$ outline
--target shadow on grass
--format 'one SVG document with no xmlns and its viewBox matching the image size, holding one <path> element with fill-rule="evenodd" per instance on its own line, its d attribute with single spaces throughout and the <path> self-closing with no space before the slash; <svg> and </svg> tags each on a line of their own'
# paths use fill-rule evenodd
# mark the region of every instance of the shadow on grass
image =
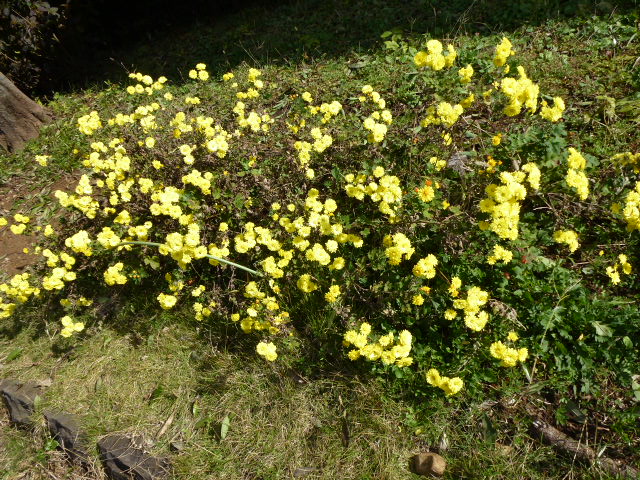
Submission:
<svg viewBox="0 0 640 480">
<path fill-rule="evenodd" d="M 411 0 L 399 1 L 377 0 L 292 0 L 286 1 L 254 0 L 240 3 L 241 7 L 221 8 L 221 12 L 214 13 L 211 7 L 202 9 L 202 15 L 198 15 L 199 2 L 186 2 L 187 6 L 177 10 L 175 18 L 165 13 L 161 22 L 154 20 L 154 9 L 133 11 L 134 19 L 113 6 L 103 12 L 108 17 L 112 16 L 116 26 L 110 34 L 107 29 L 72 31 L 64 37 L 54 76 L 56 82 L 48 87 L 58 91 L 72 90 L 106 82 L 118 83 L 127 82 L 127 72 L 140 71 L 155 77 L 163 75 L 180 82 L 197 62 L 205 62 L 211 74 L 217 76 L 245 61 L 253 65 L 276 64 L 294 64 L 362 52 L 381 44 L 380 34 L 390 30 L 413 34 L 428 33 L 436 38 L 465 34 L 482 34 L 513 30 L 522 26 L 539 24 L 547 20 L 631 12 L 639 6 L 638 0 L 605 1 L 585 0 L 498 0 L 488 1 L 466 0 Z"/>
</svg>

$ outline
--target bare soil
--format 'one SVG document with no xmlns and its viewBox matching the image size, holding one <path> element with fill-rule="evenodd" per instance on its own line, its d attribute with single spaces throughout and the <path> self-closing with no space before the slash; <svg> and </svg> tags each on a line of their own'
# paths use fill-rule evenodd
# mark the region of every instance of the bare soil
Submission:
<svg viewBox="0 0 640 480">
<path fill-rule="evenodd" d="M 53 193 L 57 190 L 73 190 L 80 176 L 79 172 L 65 175 L 49 185 L 35 187 L 30 183 L 24 183 L 17 179 L 14 184 L 0 189 L 0 216 L 9 220 L 9 224 L 5 227 L 0 228 L 0 279 L 4 274 L 10 277 L 24 272 L 26 268 L 37 262 L 39 256 L 32 253 L 39 237 L 38 235 L 14 235 L 9 227 L 15 213 L 22 213 L 29 216 L 28 212 L 35 199 L 46 199 L 51 202 L 58 202 Z M 50 222 L 55 229 L 57 223 L 55 218 Z M 15 207 L 16 203 L 20 203 L 20 208 Z M 30 224 L 35 226 L 33 217 Z M 27 248 L 29 253 L 24 253 Z"/>
</svg>

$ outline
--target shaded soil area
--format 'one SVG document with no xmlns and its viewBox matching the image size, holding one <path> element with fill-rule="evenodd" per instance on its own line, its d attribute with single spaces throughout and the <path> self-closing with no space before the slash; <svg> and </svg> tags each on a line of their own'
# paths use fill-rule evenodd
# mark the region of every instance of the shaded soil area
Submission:
<svg viewBox="0 0 640 480">
<path fill-rule="evenodd" d="M 523 25 L 535 25 L 551 19 L 628 12 L 638 7 L 638 0 L 587 2 L 583 0 L 533 2 L 525 0 L 496 0 L 479 2 L 474 0 L 394 0 L 279 0 L 188 0 L 178 3 L 167 0 L 128 2 L 121 0 L 101 0 L 85 2 L 71 0 L 66 10 L 66 19 L 52 41 L 56 46 L 51 58 L 41 58 L 42 77 L 37 88 L 27 93 L 33 96 L 49 96 L 56 92 L 71 91 L 109 82 L 124 82 L 129 71 L 140 71 L 153 76 L 165 75 L 171 80 L 181 80 L 197 62 L 206 62 L 214 77 L 244 62 L 253 64 L 276 63 L 284 64 L 310 61 L 364 51 L 382 43 L 380 36 L 384 31 L 425 33 L 438 37 L 449 37 L 464 33 L 490 33 L 498 31 L 510 31 Z"/>
</svg>

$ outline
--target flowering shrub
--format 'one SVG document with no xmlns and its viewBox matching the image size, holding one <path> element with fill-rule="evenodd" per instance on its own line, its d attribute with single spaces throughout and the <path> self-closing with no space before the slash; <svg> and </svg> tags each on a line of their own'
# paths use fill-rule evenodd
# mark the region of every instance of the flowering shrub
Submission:
<svg viewBox="0 0 640 480">
<path fill-rule="evenodd" d="M 216 87 L 226 93 L 214 100 L 212 80 L 203 63 L 191 70 L 189 90 L 171 88 L 166 79 L 133 73 L 123 111 L 107 116 L 95 110 L 78 118 L 77 125 L 88 141 L 81 149 L 86 170 L 73 192 L 55 192 L 60 205 L 68 211 L 69 221 L 60 227 L 46 226 L 39 252 L 45 259 L 39 276 L 22 273 L 1 286 L 0 317 L 7 317 L 32 297 L 58 298 L 68 314 L 61 318 L 61 335 L 70 336 L 92 325 L 72 318 L 91 306 L 85 300 L 98 281 L 102 288 L 128 290 L 133 285 L 151 289 L 159 307 L 168 311 L 186 305 L 196 322 L 231 322 L 258 338 L 256 352 L 268 361 L 275 361 L 292 339 L 308 334 L 308 312 L 319 312 L 333 322 L 332 353 L 338 348 L 349 359 L 442 389 L 449 396 L 480 379 L 493 379 L 503 368 L 521 365 L 529 377 L 528 358 L 549 351 L 549 336 L 574 337 L 570 330 L 556 331 L 557 301 L 534 298 L 552 284 L 562 291 L 578 279 L 584 292 L 608 290 L 612 296 L 625 294 L 624 285 L 635 282 L 634 266 L 639 225 L 640 181 L 630 190 L 629 183 L 637 173 L 638 154 L 627 153 L 610 158 L 611 173 L 594 180 L 586 175 L 596 165 L 592 157 L 567 144 L 561 121 L 567 105 L 557 96 L 550 107 L 506 37 L 483 61 L 454 69 L 460 55 L 471 55 L 431 38 L 422 52 L 411 48 L 407 66 L 425 102 L 415 111 L 394 102 L 394 91 L 381 94 L 366 83 L 346 99 L 304 89 L 288 94 L 267 74 L 256 69 L 225 74 Z M 545 157 L 528 145 L 521 124 L 539 133 L 543 145 L 547 138 L 561 138 L 560 147 Z M 625 238 L 600 255 L 602 241 L 588 229 L 594 215 L 611 225 L 611 238 Z M 27 218 L 17 213 L 9 228 L 17 235 L 37 229 Z M 594 181 L 623 185 L 616 192 L 589 187 Z M 599 210 L 586 201 L 594 196 L 610 209 Z M 588 274 L 574 266 L 591 264 Z M 480 127 L 474 123 L 477 116 L 488 121 Z M 45 153 L 34 160 L 45 166 Z"/>
</svg>

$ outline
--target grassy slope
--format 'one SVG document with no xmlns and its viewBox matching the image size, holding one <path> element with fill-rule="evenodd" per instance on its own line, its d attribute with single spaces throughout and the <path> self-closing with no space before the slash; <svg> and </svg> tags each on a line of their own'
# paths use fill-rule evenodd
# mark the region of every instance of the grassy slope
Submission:
<svg viewBox="0 0 640 480">
<path fill-rule="evenodd" d="M 55 407 L 83 415 L 91 438 L 113 431 L 135 431 L 154 441 L 151 451 L 166 455 L 170 442 L 181 441 L 185 447 L 174 456 L 177 478 L 291 478 L 296 469 L 313 468 L 306 478 L 413 478 L 406 466 L 411 455 L 436 444 L 444 432 L 450 440 L 448 478 L 602 478 L 598 472 L 557 456 L 528 437 L 525 404 L 554 413 L 517 379 L 507 379 L 504 387 L 486 393 L 501 403 L 446 400 L 438 396 L 417 401 L 407 392 L 394 392 L 392 384 L 359 372 L 337 360 L 325 361 L 322 369 L 295 370 L 285 365 L 268 365 L 254 356 L 252 342 L 235 341 L 236 331 L 193 326 L 186 312 L 150 316 L 142 298 L 109 304 L 108 312 L 79 344 L 69 344 L 47 335 L 46 318 L 37 310 L 23 311 L 18 322 L 3 322 L 0 355 L 4 360 L 3 377 L 54 381 L 40 408 Z M 580 111 L 591 118 L 575 126 L 577 133 L 591 139 L 593 153 L 611 154 L 623 144 L 636 151 L 631 135 L 638 114 L 621 112 L 615 122 L 606 117 L 602 96 L 633 99 L 629 83 L 629 65 L 638 53 L 638 38 L 617 49 L 610 47 L 617 28 L 615 18 L 594 19 L 591 24 L 578 20 L 520 28 L 510 35 L 544 91 L 572 96 Z M 262 64 L 293 43 L 298 49 L 284 56 L 301 62 L 268 69 L 283 82 L 308 79 L 318 91 L 331 91 L 339 99 L 363 83 L 375 84 L 382 91 L 394 83 L 394 66 L 386 63 L 384 50 L 347 54 L 349 45 L 336 44 L 324 58 L 311 58 L 333 41 L 322 37 L 319 20 L 312 14 L 308 28 L 293 28 L 305 12 L 315 11 L 319 19 L 328 12 L 317 2 L 291 2 L 279 17 L 238 16 L 229 20 L 223 35 L 219 28 L 198 27 L 198 38 L 223 38 L 231 45 L 251 45 L 246 54 Z M 122 91 L 114 88 L 98 88 L 58 97 L 51 105 L 59 120 L 21 155 L 0 158 L 0 180 L 6 188 L 19 186 L 35 193 L 35 214 L 39 214 L 40 190 L 63 170 L 72 171 L 80 164 L 72 152 L 78 137 L 68 119 L 94 107 L 115 109 Z M 35 436 L 10 431 L 3 421 L 2 432 L 4 478 L 19 478 L 19 472 L 32 471 L 40 478 L 49 478 L 46 469 L 74 478 L 56 455 L 47 455 L 41 425 Z M 166 41 L 166 63 L 184 68 L 205 60 L 221 72 L 229 66 L 216 64 L 217 47 L 198 46 L 186 59 L 182 54 L 193 42 L 193 32 L 185 32 L 177 42 Z M 381 32 L 404 22 L 396 11 L 396 23 L 382 23 L 383 14 L 349 1 L 350 9 L 335 21 L 354 18 L 358 11 L 368 20 L 364 45 L 370 46 Z M 465 26 L 451 22 L 440 27 L 440 32 L 459 32 L 455 42 L 491 45 L 500 37 L 464 36 Z M 30 175 L 32 155 L 46 147 L 56 160 L 52 168 Z M 143 46 L 130 57 L 145 73 L 167 73 L 144 68 L 144 59 L 154 58 L 155 52 Z M 624 435 L 608 438 L 610 448 L 624 450 Z M 231 426 L 225 439 L 219 439 L 221 423 L 227 415 Z M 282 31 L 293 31 L 297 41 L 283 39 Z M 235 48 L 231 66 L 244 59 Z M 493 436 L 489 423 L 496 429 L 497 445 L 486 439 Z M 413 25 L 418 32 L 435 25 Z M 588 441 L 600 445 L 598 436 L 588 436 Z M 163 435 L 157 436 L 165 421 L 168 425 Z M 569 90 L 577 78 L 578 90 Z M 454 15 L 445 8 L 440 15 Z"/>
</svg>

